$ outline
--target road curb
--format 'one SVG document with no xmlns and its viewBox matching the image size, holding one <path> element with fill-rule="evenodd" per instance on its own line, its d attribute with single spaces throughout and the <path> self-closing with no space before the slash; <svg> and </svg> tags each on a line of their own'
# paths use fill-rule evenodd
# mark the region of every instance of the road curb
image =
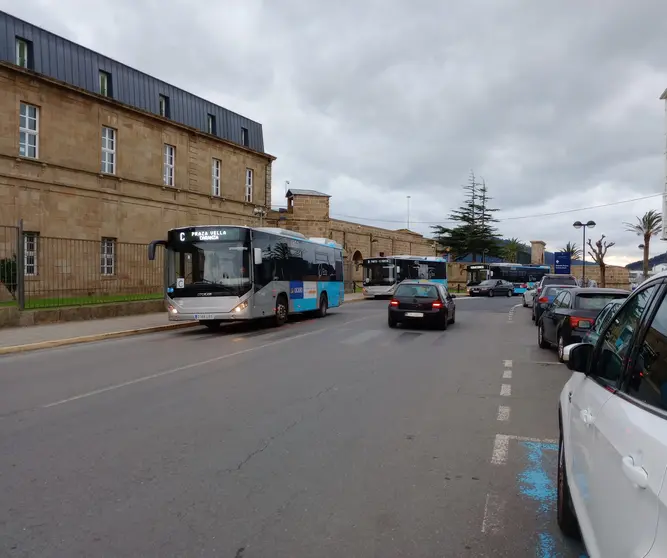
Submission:
<svg viewBox="0 0 667 558">
<path fill-rule="evenodd" d="M 87 343 L 111 339 L 165 331 L 183 329 L 199 325 L 198 322 L 182 322 L 184 323 L 169 324 L 105 333 L 85 336 L 32 343 L 7 347 L 0 347 L 0 355 L 4 355 L 53 348 L 70 345 Z"/>
</svg>

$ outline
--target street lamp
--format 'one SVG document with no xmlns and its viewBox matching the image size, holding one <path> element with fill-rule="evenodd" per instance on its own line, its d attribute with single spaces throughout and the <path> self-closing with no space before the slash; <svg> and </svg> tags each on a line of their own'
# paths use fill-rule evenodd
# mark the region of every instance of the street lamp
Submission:
<svg viewBox="0 0 667 558">
<path fill-rule="evenodd" d="M 590 220 L 585 224 L 580 221 L 573 222 L 573 227 L 577 229 L 583 229 L 583 242 L 582 255 L 583 261 L 582 270 L 582 287 L 585 286 L 585 276 L 586 254 L 586 228 L 593 228 L 597 225 L 594 221 Z"/>
</svg>

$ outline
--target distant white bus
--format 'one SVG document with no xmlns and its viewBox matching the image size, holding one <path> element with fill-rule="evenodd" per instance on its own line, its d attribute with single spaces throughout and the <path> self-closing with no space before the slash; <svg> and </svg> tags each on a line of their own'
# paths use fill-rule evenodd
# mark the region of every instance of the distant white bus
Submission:
<svg viewBox="0 0 667 558">
<path fill-rule="evenodd" d="M 427 280 L 437 282 L 447 286 L 447 260 L 441 257 L 431 257 L 408 255 L 400 255 L 387 257 L 367 258 L 362 261 L 363 271 L 363 286 L 362 293 L 365 298 L 386 297 L 392 296 L 398 283 L 406 279 L 415 280 Z"/>
</svg>

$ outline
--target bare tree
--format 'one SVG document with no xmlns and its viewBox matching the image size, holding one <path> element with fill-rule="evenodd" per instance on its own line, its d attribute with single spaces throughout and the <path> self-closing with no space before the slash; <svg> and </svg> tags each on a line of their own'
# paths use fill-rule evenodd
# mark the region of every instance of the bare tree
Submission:
<svg viewBox="0 0 667 558">
<path fill-rule="evenodd" d="M 609 248 L 615 245 L 615 242 L 609 242 L 605 241 L 605 235 L 602 235 L 600 239 L 593 245 L 590 239 L 588 239 L 588 246 L 590 247 L 589 254 L 598 265 L 600 269 L 601 287 L 605 289 L 606 283 L 606 264 L 604 260 L 605 257 Z"/>
</svg>

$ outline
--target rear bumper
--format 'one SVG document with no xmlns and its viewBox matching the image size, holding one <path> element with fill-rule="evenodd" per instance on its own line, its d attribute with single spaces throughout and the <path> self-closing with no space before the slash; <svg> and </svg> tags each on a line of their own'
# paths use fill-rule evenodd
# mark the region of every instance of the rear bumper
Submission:
<svg viewBox="0 0 667 558">
<path fill-rule="evenodd" d="M 396 322 L 415 321 L 435 322 L 443 320 L 446 315 L 446 309 L 432 310 L 407 310 L 390 308 L 388 311 L 388 317 Z M 418 314 L 422 314 L 422 316 L 406 316 L 411 313 Z"/>
</svg>

